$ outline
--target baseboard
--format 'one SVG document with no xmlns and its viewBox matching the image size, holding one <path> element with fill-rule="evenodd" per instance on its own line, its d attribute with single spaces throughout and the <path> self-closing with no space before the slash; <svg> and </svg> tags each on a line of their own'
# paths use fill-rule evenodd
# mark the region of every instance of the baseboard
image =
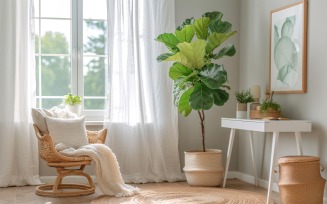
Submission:
<svg viewBox="0 0 327 204">
<path fill-rule="evenodd" d="M 236 178 L 243 181 L 251 184 L 255 184 L 254 178 L 255 177 L 241 172 L 235 172 L 236 176 Z M 258 182 L 259 182 L 259 186 L 263 188 L 268 189 L 268 186 L 269 182 L 265 180 L 261 179 L 259 179 Z M 272 186 L 272 190 L 276 192 L 280 192 L 279 191 L 277 183 L 273 183 Z"/>
</svg>

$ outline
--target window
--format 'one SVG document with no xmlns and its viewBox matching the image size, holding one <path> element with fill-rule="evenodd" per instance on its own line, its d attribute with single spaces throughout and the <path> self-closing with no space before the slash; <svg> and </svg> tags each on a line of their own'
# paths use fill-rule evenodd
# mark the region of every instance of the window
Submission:
<svg viewBox="0 0 327 204">
<path fill-rule="evenodd" d="M 107 50 L 106 46 L 107 32 L 107 12 L 106 0 L 99 0 L 95 1 L 91 0 L 35 0 L 35 44 L 36 78 L 36 89 L 37 107 L 42 108 L 49 108 L 61 104 L 63 100 L 63 96 L 69 93 L 80 95 L 83 99 L 83 112 L 87 117 L 88 120 L 95 120 L 103 115 L 105 104 L 105 69 L 107 61 Z"/>
</svg>

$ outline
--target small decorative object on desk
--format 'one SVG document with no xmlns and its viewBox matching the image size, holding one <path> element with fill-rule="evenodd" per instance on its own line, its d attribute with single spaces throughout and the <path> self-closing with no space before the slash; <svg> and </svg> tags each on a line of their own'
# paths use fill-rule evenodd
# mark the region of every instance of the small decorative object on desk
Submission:
<svg viewBox="0 0 327 204">
<path fill-rule="evenodd" d="M 253 97 L 253 102 L 250 106 L 250 119 L 260 119 L 263 117 L 259 114 L 259 110 L 257 109 L 261 106 L 260 105 L 261 89 L 259 85 L 253 85 L 251 89 L 251 93 Z"/>
<path fill-rule="evenodd" d="M 251 90 L 243 90 L 241 91 L 236 91 L 235 94 L 237 101 L 238 101 L 237 106 L 236 118 L 243 119 L 247 118 L 247 103 L 249 103 L 253 102 L 253 97 L 250 91 Z"/>
<path fill-rule="evenodd" d="M 251 110 L 251 119 L 261 119 L 276 120 L 286 119 L 280 117 L 282 112 L 279 103 L 273 101 L 273 97 L 274 93 L 273 91 L 270 95 L 270 97 L 265 100 L 261 105 L 256 107 L 256 110 Z"/>
<path fill-rule="evenodd" d="M 274 92 L 273 91 L 269 99 L 268 97 L 261 105 L 260 108 L 260 113 L 263 119 L 264 118 L 268 117 L 276 119 L 280 118 L 281 114 L 281 107 L 278 103 L 273 101 L 273 96 Z"/>
<path fill-rule="evenodd" d="M 80 96 L 71 94 L 72 93 L 68 93 L 68 95 L 65 95 L 64 104 L 66 105 L 66 109 L 78 115 L 79 117 L 81 110 L 81 104 L 82 100 Z"/>
</svg>

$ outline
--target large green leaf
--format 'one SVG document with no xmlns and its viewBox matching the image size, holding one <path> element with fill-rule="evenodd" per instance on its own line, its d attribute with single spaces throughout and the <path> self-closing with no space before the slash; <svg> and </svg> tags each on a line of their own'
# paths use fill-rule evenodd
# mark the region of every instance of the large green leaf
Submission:
<svg viewBox="0 0 327 204">
<path fill-rule="evenodd" d="M 181 64 L 193 69 L 195 67 L 191 67 L 194 65 L 192 64 L 190 64 L 192 63 L 188 61 L 187 57 L 180 52 L 177 53 L 172 56 L 168 57 L 165 61 L 174 61 Z"/>
<path fill-rule="evenodd" d="M 196 35 L 198 39 L 207 39 L 208 35 L 208 26 L 210 22 L 210 18 L 208 17 L 201 17 L 203 18 L 196 19 L 193 25 L 194 29 L 195 29 Z"/>
<path fill-rule="evenodd" d="M 189 89 L 184 92 L 181 96 L 178 103 L 178 112 L 182 114 L 183 116 L 187 116 L 191 113 L 192 109 L 192 107 L 190 105 L 190 96 L 192 93 L 194 89 L 193 87 Z"/>
<path fill-rule="evenodd" d="M 194 22 L 194 18 L 192 17 L 193 18 L 186 19 L 181 25 L 176 28 L 176 30 L 182 30 L 185 26 L 190 25 L 192 25 Z"/>
<path fill-rule="evenodd" d="M 173 53 L 166 53 L 162 54 L 157 57 L 157 61 L 159 61 L 160 62 L 165 60 L 169 57 L 173 55 Z"/>
<path fill-rule="evenodd" d="M 181 31 L 177 30 L 176 30 L 175 34 L 177 38 L 180 42 L 191 42 L 193 38 L 195 33 L 194 29 L 192 25 L 188 25 L 184 27 Z"/>
<path fill-rule="evenodd" d="M 198 69 L 202 68 L 205 64 L 204 59 L 205 53 L 206 41 L 202 40 L 197 40 L 188 44 L 187 42 L 179 43 L 177 46 L 180 51 L 174 55 L 166 59 L 166 61 L 175 61 L 188 67 L 194 69 Z"/>
<path fill-rule="evenodd" d="M 212 95 L 214 99 L 214 104 L 218 106 L 220 106 L 224 105 L 224 103 L 228 101 L 229 97 L 229 95 L 225 90 L 219 89 L 214 89 L 216 90 L 212 90 Z"/>
<path fill-rule="evenodd" d="M 236 50 L 234 46 L 234 44 L 228 44 L 228 45 L 221 49 L 217 55 L 216 53 L 213 57 L 213 59 L 219 59 L 223 57 L 224 56 L 234 56 L 236 52 Z"/>
<path fill-rule="evenodd" d="M 174 34 L 170 33 L 166 33 L 159 35 L 156 39 L 156 40 L 165 44 L 169 50 L 173 52 L 174 53 L 176 53 L 178 51 L 177 47 L 176 47 L 179 42 L 180 44 L 180 42 L 176 36 Z"/>
<path fill-rule="evenodd" d="M 207 12 L 201 16 L 204 17 L 209 17 L 211 21 L 212 20 L 219 20 L 223 17 L 223 13 L 216 11 L 212 11 L 214 12 Z"/>
<path fill-rule="evenodd" d="M 198 82 L 196 84 L 195 82 L 194 90 L 190 96 L 190 104 L 193 109 L 198 110 L 209 110 L 213 105 L 214 100 L 211 94 L 211 89 L 206 86 L 205 84 Z"/>
<path fill-rule="evenodd" d="M 227 80 L 227 72 L 224 70 L 223 65 L 213 64 L 209 64 L 200 71 L 199 76 L 200 74 L 200 79 L 205 85 L 211 89 L 217 89 L 221 87 Z"/>
<path fill-rule="evenodd" d="M 220 20 L 214 20 L 210 22 L 209 27 L 210 33 L 215 33 L 213 32 L 220 33 L 227 33 L 231 32 L 232 24 L 228 22 L 223 22 Z"/>
<path fill-rule="evenodd" d="M 218 47 L 229 38 L 235 34 L 236 34 L 236 31 L 232 31 L 234 32 L 226 33 L 212 33 L 208 38 L 208 43 L 206 49 L 206 50 L 210 52 L 214 50 L 214 49 Z"/>
<path fill-rule="evenodd" d="M 170 68 L 169 73 L 169 77 L 174 80 L 176 80 L 180 78 L 184 78 L 191 74 L 192 74 L 192 69 L 189 68 L 183 65 L 178 63 L 174 63 L 174 65 Z"/>
</svg>

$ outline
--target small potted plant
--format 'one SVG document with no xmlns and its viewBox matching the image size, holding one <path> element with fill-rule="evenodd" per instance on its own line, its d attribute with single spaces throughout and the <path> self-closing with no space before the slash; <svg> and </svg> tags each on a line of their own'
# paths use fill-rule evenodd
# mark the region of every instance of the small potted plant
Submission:
<svg viewBox="0 0 327 204">
<path fill-rule="evenodd" d="M 71 94 L 72 93 L 68 93 L 68 94 L 63 97 L 65 97 L 64 102 L 65 105 L 68 110 L 78 115 L 80 115 L 81 109 L 81 104 L 82 100 L 80 96 Z"/>
<path fill-rule="evenodd" d="M 243 119 L 247 117 L 247 103 L 250 103 L 254 101 L 253 97 L 249 89 L 248 90 L 236 91 L 235 93 L 236 99 L 238 103 L 237 102 L 237 107 L 236 118 Z"/>
<path fill-rule="evenodd" d="M 273 96 L 274 92 L 272 92 L 271 96 L 268 98 L 261 104 L 260 109 L 260 113 L 262 116 L 262 118 L 266 118 L 277 119 L 280 117 L 281 113 L 281 107 L 279 103 L 273 101 Z"/>
</svg>

